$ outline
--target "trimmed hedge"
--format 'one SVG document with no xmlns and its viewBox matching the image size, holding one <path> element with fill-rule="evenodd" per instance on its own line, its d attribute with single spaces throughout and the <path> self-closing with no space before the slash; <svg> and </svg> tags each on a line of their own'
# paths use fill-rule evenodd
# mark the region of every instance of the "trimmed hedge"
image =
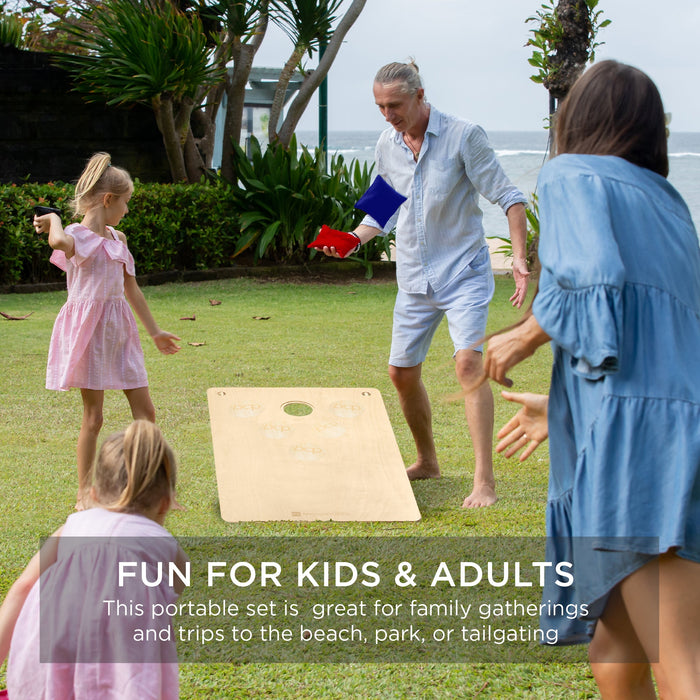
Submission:
<svg viewBox="0 0 700 700">
<path fill-rule="evenodd" d="M 126 234 L 139 274 L 169 271 L 206 269 L 228 265 L 239 238 L 238 216 L 229 186 L 218 182 L 194 185 L 137 183 L 129 206 L 129 213 L 120 224 L 120 229 Z M 64 212 L 63 224 L 70 223 L 69 202 L 73 195 L 74 185 L 64 183 L 0 185 L 0 285 L 61 281 L 64 274 L 49 262 L 51 251 L 45 236 L 38 236 L 32 227 L 33 207 L 37 204 L 56 206 Z"/>
<path fill-rule="evenodd" d="M 322 261 L 326 257 L 306 248 L 324 223 L 335 229 L 350 230 L 362 219 L 363 213 L 353 207 L 371 181 L 371 167 L 357 162 L 347 165 L 341 156 L 333 157 L 327 174 L 319 151 L 312 154 L 304 147 L 299 153 L 294 142 L 290 149 L 268 148 L 264 153 L 256 143 L 252 164 L 243 151 L 238 149 L 240 183 L 231 185 L 215 175 L 199 184 L 164 184 L 136 182 L 128 213 L 119 226 L 126 235 L 140 275 L 221 268 L 240 264 L 252 256 L 254 263 L 271 261 L 278 264 L 303 263 L 314 258 Z M 49 262 L 51 251 L 45 236 L 37 236 L 32 225 L 33 207 L 38 204 L 54 206 L 62 210 L 64 227 L 70 223 L 69 204 L 75 188 L 70 183 L 0 185 L 0 286 L 63 281 L 63 273 Z M 389 254 L 394 235 L 376 237 L 351 258 L 364 266 L 367 278 L 372 276 L 372 263 Z"/>
</svg>

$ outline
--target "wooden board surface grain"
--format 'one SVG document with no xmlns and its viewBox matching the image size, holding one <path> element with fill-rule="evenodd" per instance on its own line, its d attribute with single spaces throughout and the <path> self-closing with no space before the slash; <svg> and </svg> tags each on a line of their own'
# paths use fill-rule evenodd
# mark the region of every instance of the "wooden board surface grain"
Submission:
<svg viewBox="0 0 700 700">
<path fill-rule="evenodd" d="M 221 515 L 226 521 L 311 520 L 364 521 L 415 521 L 421 518 L 380 392 L 373 388 L 212 388 L 207 390 Z"/>
</svg>

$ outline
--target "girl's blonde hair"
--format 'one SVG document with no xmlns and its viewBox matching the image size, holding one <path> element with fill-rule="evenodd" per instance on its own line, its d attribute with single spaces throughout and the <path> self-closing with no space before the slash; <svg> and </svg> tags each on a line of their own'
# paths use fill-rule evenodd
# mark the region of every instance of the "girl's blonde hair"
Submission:
<svg viewBox="0 0 700 700">
<path fill-rule="evenodd" d="M 103 195 L 110 194 L 120 196 L 129 194 L 133 189 L 133 182 L 128 172 L 122 168 L 111 165 L 111 157 L 109 153 L 100 152 L 93 155 L 88 162 L 76 185 L 74 198 L 71 205 L 75 215 L 84 215 L 88 210 L 102 203 Z"/>
<path fill-rule="evenodd" d="M 108 437 L 103 443 L 97 458 L 94 477 L 95 494 L 100 505 L 114 511 L 145 513 L 155 507 L 166 497 L 175 505 L 176 463 L 173 452 L 156 425 L 146 420 L 136 420 L 125 430 Z"/>
</svg>

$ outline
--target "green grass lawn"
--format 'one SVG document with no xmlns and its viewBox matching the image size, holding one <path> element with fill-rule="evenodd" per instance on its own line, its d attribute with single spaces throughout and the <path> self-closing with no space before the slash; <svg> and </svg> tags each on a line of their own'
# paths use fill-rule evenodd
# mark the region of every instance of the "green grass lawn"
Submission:
<svg viewBox="0 0 700 700">
<path fill-rule="evenodd" d="M 548 461 L 543 447 L 523 464 L 496 456 L 495 464 L 500 500 L 493 508 L 466 511 L 459 508 L 472 483 L 473 458 L 460 403 L 444 400 L 457 389 L 446 323 L 439 329 L 424 367 L 424 379 L 433 403 L 434 428 L 443 477 L 437 481 L 414 483 L 414 493 L 423 518 L 417 523 L 226 523 L 219 514 L 206 391 L 214 386 L 365 386 L 380 389 L 405 463 L 412 463 L 415 451 L 386 370 L 395 284 L 383 280 L 325 284 L 239 279 L 144 288 L 147 300 L 160 326 L 182 336 L 182 352 L 170 357 L 161 356 L 142 330 L 142 339 L 157 420 L 179 457 L 179 499 L 188 510 L 171 514 L 166 525 L 176 537 L 277 536 L 400 536 L 537 537 L 543 535 Z M 0 549 L 0 595 L 4 593 L 35 550 L 41 537 L 53 532 L 73 509 L 77 482 L 74 454 L 81 416 L 80 392 L 51 393 L 44 388 L 46 356 L 53 322 L 65 298 L 65 291 L 27 295 L 0 295 L 0 311 L 17 316 L 33 313 L 24 321 L 0 321 L 0 350 L 4 366 L 0 391 L 0 501 L 2 511 Z M 591 698 L 597 695 L 586 663 L 535 664 L 182 664 L 180 673 L 182 698 Z M 545 347 L 512 372 L 516 390 L 547 391 L 551 356 Z M 511 279 L 498 278 L 488 326 L 491 331 L 513 322 L 521 312 L 510 307 Z M 106 393 L 104 435 L 123 427 L 131 418 L 122 392 Z M 515 409 L 496 393 L 496 427 L 501 427 Z M 212 307 L 210 298 L 222 303 Z"/>
</svg>

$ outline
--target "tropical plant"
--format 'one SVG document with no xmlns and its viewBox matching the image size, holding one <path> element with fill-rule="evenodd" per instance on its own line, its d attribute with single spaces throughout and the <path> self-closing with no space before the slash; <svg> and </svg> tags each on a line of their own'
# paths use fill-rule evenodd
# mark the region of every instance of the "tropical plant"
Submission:
<svg viewBox="0 0 700 700">
<path fill-rule="evenodd" d="M 342 155 L 332 157 L 327 174 L 322 153 L 318 148 L 312 153 L 305 147 L 298 148 L 294 135 L 288 148 L 273 144 L 263 150 L 255 137 L 251 137 L 248 154 L 237 145 L 233 146 L 239 182 L 231 191 L 240 214 L 240 235 L 236 255 L 252 250 L 254 262 L 267 258 L 276 262 L 297 262 L 307 260 L 310 254 L 306 247 L 316 235 L 322 223 L 339 230 L 353 229 L 364 215 L 353 205 L 370 184 L 372 167 L 355 161 L 352 166 L 346 166 Z M 363 263 L 371 276 L 371 262 L 379 259 L 382 253 L 387 251 L 392 239 L 379 239 L 363 247 L 354 259 Z"/>
<path fill-rule="evenodd" d="M 278 136 L 280 143 L 287 145 L 313 94 L 328 72 L 345 37 L 366 4 L 366 0 L 353 0 L 334 29 L 331 25 L 339 16 L 340 0 L 110 0 L 97 3 L 90 0 L 13 0 L 12 7 L 21 8 L 31 48 L 79 55 L 68 59 L 76 72 L 88 78 L 81 86 L 89 100 L 105 99 L 108 103 L 127 102 L 118 95 L 152 105 L 163 137 L 174 180 L 197 181 L 203 171 L 211 168 L 217 117 L 225 93 L 227 97 L 221 172 L 227 181 L 235 181 L 231 148 L 240 142 L 246 87 L 253 62 L 271 19 L 291 30 L 290 36 L 297 37 L 311 58 L 323 40 L 328 45 L 314 70 L 303 70 L 304 79 L 289 109 Z M 134 78 L 134 88 L 121 91 L 121 85 Z M 280 84 L 278 105 L 286 92 Z M 167 76 L 167 87 L 158 81 Z M 277 126 L 277 117 L 269 122 Z M 293 55 L 299 54 L 295 43 Z M 136 86 L 145 90 L 139 95 Z"/>
<path fill-rule="evenodd" d="M 72 10 L 71 3 L 64 0 L 51 3 L 40 0 L 6 0 L 0 3 L 0 12 L 10 14 L 21 22 L 23 36 L 21 45 L 16 47 L 30 50 L 51 51 L 62 50 L 64 36 L 59 28 L 62 21 Z M 88 0 L 73 0 L 80 3 Z"/>
<path fill-rule="evenodd" d="M 550 93 L 550 115 L 554 113 L 557 100 L 563 99 L 587 63 L 595 60 L 595 49 L 602 44 L 596 40 L 599 30 L 609 25 L 611 20 L 601 20 L 602 11 L 596 9 L 600 0 L 559 0 L 558 5 L 543 3 L 535 15 L 528 18 L 526 22 L 539 22 L 538 26 L 530 30 L 531 36 L 526 45 L 535 47 L 529 62 L 538 71 L 530 77 L 535 82 L 543 84 Z"/>
<path fill-rule="evenodd" d="M 529 201 L 526 210 L 527 225 L 526 246 L 526 260 L 529 271 L 535 269 L 538 264 L 537 250 L 540 230 L 539 220 L 538 197 L 535 191 L 529 197 Z M 502 245 L 497 248 L 495 252 L 507 257 L 513 257 L 512 243 L 510 238 L 502 236 L 490 236 L 489 238 L 502 241 Z"/>
<path fill-rule="evenodd" d="M 196 14 L 186 15 L 167 0 L 108 0 L 77 11 L 84 23 L 66 24 L 75 54 L 62 54 L 61 61 L 76 77 L 78 89 L 84 93 L 88 101 L 104 100 L 109 104 L 145 103 L 152 107 L 158 127 L 161 132 L 173 181 L 198 181 L 202 174 L 203 163 L 186 162 L 185 149 L 193 144 L 189 119 L 194 107 L 200 103 L 209 88 L 222 78 L 222 71 L 211 64 L 209 46 L 199 18 Z"/>
<path fill-rule="evenodd" d="M 5 14 L 0 11 L 0 47 L 6 47 L 21 48 L 23 44 L 23 23 L 16 15 L 10 14 Z"/>
</svg>

